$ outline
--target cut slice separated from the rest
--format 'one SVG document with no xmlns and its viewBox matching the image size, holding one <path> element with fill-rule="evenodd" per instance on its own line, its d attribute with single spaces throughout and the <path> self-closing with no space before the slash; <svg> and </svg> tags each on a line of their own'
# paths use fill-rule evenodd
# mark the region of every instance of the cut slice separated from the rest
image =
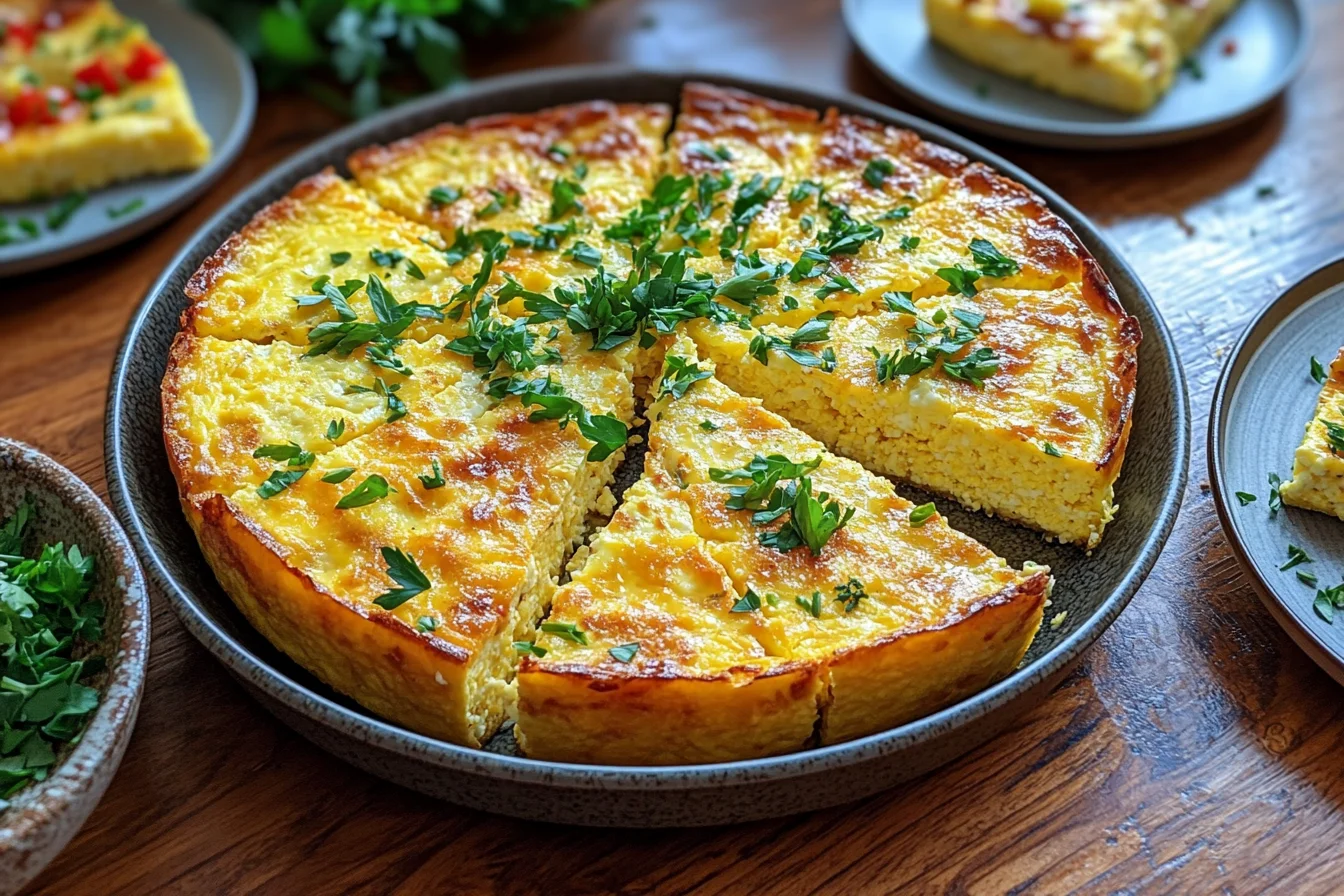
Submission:
<svg viewBox="0 0 1344 896">
<path fill-rule="evenodd" d="M 7 113 L 0 121 L 0 202 L 16 202 L 77 191 L 93 190 L 123 180 L 200 168 L 210 157 L 210 139 L 198 122 L 180 71 L 142 24 L 123 17 L 110 2 L 95 0 L 86 4 L 36 3 L 0 12 L 0 103 Z"/>
<path fill-rule="evenodd" d="M 950 0 L 925 0 L 924 8 L 932 39 L 973 63 L 1055 93 L 1134 114 L 1152 107 L 1170 88 L 1184 53 L 1172 36 L 1167 4 L 1157 0 Z M 1182 25 L 1182 34 L 1193 34 L 1193 29 Z M 1215 5 L 1226 7 L 1224 0 Z"/>
<path fill-rule="evenodd" d="M 522 374 L 502 370 L 481 389 L 474 373 L 432 394 L 422 394 L 391 421 L 359 420 L 363 433 L 319 453 L 262 452 L 274 475 L 253 471 L 256 437 L 244 427 L 236 446 L 225 436 L 212 445 L 219 454 L 233 448 L 234 456 L 211 463 L 231 475 L 244 470 L 251 481 L 231 493 L 198 493 L 189 509 L 207 559 L 244 615 L 268 640 L 331 687 L 400 725 L 453 742 L 477 746 L 494 733 L 512 707 L 513 641 L 529 638 L 589 512 L 610 511 L 609 482 L 623 452 L 634 403 L 630 372 L 611 354 L 591 351 L 583 340 L 558 337 L 566 349 L 562 364 Z M 231 413 L 229 404 L 204 397 L 181 414 L 191 421 Z M 367 364 L 352 358 L 333 378 L 371 377 Z M 277 425 L 274 436 L 307 446 L 298 433 Z"/>
<path fill-rule="evenodd" d="M 973 296 L 933 295 L 919 299 L 892 293 L 888 310 L 852 318 L 816 319 L 799 330 L 772 326 L 749 329 L 696 320 L 687 328 L 726 384 L 746 394 L 761 396 L 764 404 L 838 452 L 873 470 L 948 496 L 964 505 L 1031 526 L 1060 541 L 1094 547 L 1115 512 L 1113 485 L 1121 470 L 1132 418 L 1139 335 L 1137 323 L 1123 311 L 1098 272 L 1086 281 L 1047 291 L 985 289 Z"/>
<path fill-rule="evenodd" d="M 1039 626 L 1050 579 L 1044 567 L 1015 570 L 986 547 L 951 529 L 939 514 L 898 497 L 889 482 L 838 456 L 770 411 L 720 383 L 684 338 L 670 352 L 653 409 L 644 478 L 556 595 L 550 615 L 520 664 L 518 737 L 530 756 L 645 765 L 747 759 L 797 748 L 799 739 L 832 743 L 890 728 L 948 705 L 1009 674 L 1020 661 Z"/>
<path fill-rule="evenodd" d="M 1283 503 L 1344 518 L 1344 351 L 1342 349 L 1328 368 L 1314 415 L 1307 423 L 1302 443 L 1295 453 L 1292 479 L 1281 486 L 1280 493 Z"/>
</svg>

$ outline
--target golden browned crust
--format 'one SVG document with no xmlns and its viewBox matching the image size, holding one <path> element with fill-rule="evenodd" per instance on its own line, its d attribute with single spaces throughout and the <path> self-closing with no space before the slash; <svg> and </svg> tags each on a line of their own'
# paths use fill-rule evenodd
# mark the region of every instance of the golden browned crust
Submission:
<svg viewBox="0 0 1344 896">
<path fill-rule="evenodd" d="M 175 337 L 171 346 L 167 366 L 160 390 L 163 419 L 163 433 L 166 451 L 171 469 L 178 487 L 179 495 L 185 506 L 190 496 L 190 464 L 192 453 L 189 443 L 182 436 L 174 424 L 177 414 L 177 404 L 180 396 L 181 366 L 186 364 L 192 348 L 193 337 L 189 330 L 183 329 Z"/>
<path fill-rule="evenodd" d="M 348 167 L 356 174 L 375 171 L 407 155 L 419 152 L 422 146 L 446 136 L 465 137 L 493 132 L 507 135 L 515 145 L 538 158 L 550 158 L 550 148 L 577 130 L 601 122 L 610 123 L 595 139 L 574 147 L 575 153 L 588 158 L 617 159 L 641 154 L 638 129 L 629 123 L 646 117 L 670 119 L 670 109 L 662 104 L 618 104 L 606 101 L 591 101 L 546 109 L 530 113 L 506 113 L 474 118 L 462 123 L 445 123 L 386 145 L 372 145 L 356 151 L 347 160 Z"/>
<path fill-rule="evenodd" d="M 743 91 L 691 81 L 684 86 L 676 128 L 670 136 L 668 150 L 674 157 L 680 169 L 693 174 L 720 167 L 731 167 L 731 162 L 723 162 L 696 150 L 698 143 L 712 143 L 717 139 L 731 137 L 759 147 L 775 159 L 782 161 L 794 151 L 798 144 L 800 130 L 817 124 L 820 115 L 817 111 L 757 96 Z"/>
</svg>

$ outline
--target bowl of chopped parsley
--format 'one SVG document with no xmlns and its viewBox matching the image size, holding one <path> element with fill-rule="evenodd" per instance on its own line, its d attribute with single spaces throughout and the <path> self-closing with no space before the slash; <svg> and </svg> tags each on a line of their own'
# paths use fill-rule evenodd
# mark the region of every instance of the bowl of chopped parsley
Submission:
<svg viewBox="0 0 1344 896">
<path fill-rule="evenodd" d="M 94 491 L 73 473 L 29 445 L 0 438 L 0 893 L 16 890 L 38 873 L 76 833 L 104 793 L 130 740 L 144 684 L 150 637 L 150 614 L 145 582 L 132 548 L 116 520 Z"/>
</svg>

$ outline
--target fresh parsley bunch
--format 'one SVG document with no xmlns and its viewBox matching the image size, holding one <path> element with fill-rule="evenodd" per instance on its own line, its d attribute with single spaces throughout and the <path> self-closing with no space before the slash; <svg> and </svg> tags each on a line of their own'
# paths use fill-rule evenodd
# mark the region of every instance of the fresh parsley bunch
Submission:
<svg viewBox="0 0 1344 896">
<path fill-rule="evenodd" d="M 496 31 L 517 32 L 543 18 L 585 6 L 588 0 L 295 0 L 262 3 L 255 0 L 191 0 L 195 7 L 219 21 L 254 61 L 263 87 L 298 86 L 350 116 L 363 117 L 426 88 L 437 89 L 464 79 L 463 35 L 478 35 Z M 345 89 L 332 89 L 333 80 Z"/>
<path fill-rule="evenodd" d="M 0 664 L 4 664 L 0 685 L 0 810 L 8 797 L 30 782 L 45 779 L 62 745 L 77 739 L 98 702 L 100 692 L 84 683 L 104 666 L 100 657 L 75 659 L 76 644 L 101 640 L 104 606 L 88 597 L 93 582 L 94 558 L 84 555 L 77 546 L 46 545 L 34 557 L 24 555 L 24 534 L 35 512 L 31 500 L 26 500 L 0 529 Z"/>
</svg>

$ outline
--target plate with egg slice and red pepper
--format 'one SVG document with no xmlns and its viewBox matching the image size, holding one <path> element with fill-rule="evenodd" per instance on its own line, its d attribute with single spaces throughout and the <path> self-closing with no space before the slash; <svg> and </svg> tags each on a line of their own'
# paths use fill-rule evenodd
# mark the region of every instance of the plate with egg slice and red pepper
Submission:
<svg viewBox="0 0 1344 896">
<path fill-rule="evenodd" d="M 226 168 L 244 143 L 255 109 L 255 85 L 246 59 L 213 24 L 167 0 L 133 0 L 115 6 L 106 0 L 0 0 L 0 275 L 12 275 L 47 267 L 98 251 L 135 236 L 182 208 Z"/>
</svg>

